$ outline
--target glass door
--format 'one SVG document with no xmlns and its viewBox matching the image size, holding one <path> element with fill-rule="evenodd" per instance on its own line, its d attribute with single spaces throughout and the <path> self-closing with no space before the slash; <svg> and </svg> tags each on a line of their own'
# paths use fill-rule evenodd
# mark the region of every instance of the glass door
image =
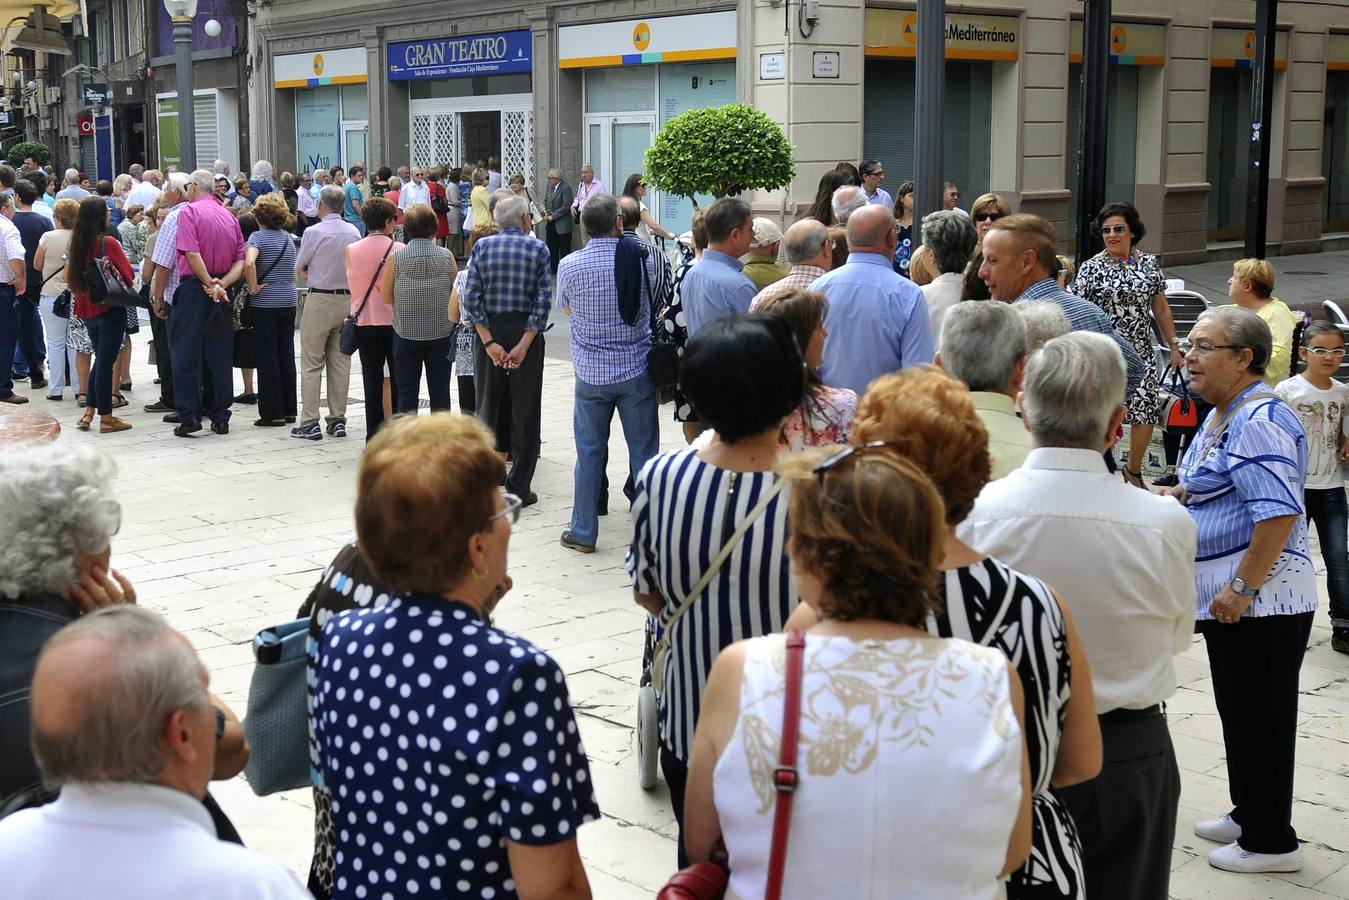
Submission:
<svg viewBox="0 0 1349 900">
<path fill-rule="evenodd" d="M 366 158 L 368 123 L 364 121 L 344 121 L 341 126 L 342 136 L 342 156 L 344 168 L 348 168 L 355 163 L 367 163 Z"/>
<path fill-rule="evenodd" d="M 592 116 L 586 118 L 586 137 L 585 158 L 594 168 L 596 178 L 603 182 L 607 190 L 615 195 L 621 194 L 629 175 L 643 172 L 645 151 L 651 146 L 655 136 L 655 116 L 651 115 Z M 647 195 L 646 204 L 653 212 L 657 207 L 654 195 Z"/>
</svg>

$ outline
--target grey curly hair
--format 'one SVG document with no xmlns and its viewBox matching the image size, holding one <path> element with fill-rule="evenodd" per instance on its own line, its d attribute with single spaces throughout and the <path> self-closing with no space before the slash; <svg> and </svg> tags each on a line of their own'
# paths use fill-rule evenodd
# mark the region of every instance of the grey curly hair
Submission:
<svg viewBox="0 0 1349 900">
<path fill-rule="evenodd" d="M 10 446 L 0 456 L 0 508 L 6 511 L 0 518 L 0 596 L 13 599 L 41 592 L 62 593 L 76 580 L 75 553 L 99 553 L 106 549 L 120 525 L 121 509 L 111 490 L 116 467 L 110 457 L 91 449 L 60 447 L 45 443 Z"/>
</svg>

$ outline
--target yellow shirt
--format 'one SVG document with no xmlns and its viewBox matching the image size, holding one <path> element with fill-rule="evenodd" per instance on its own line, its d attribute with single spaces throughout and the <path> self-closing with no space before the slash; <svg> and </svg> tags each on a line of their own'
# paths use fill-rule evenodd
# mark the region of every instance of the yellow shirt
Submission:
<svg viewBox="0 0 1349 900">
<path fill-rule="evenodd" d="M 1299 318 L 1287 305 L 1277 298 L 1272 299 L 1255 311 L 1267 323 L 1272 335 L 1272 348 L 1271 357 L 1262 380 L 1271 387 L 1290 377 L 1292 353 L 1292 336 Z"/>
<path fill-rule="evenodd" d="M 484 185 L 475 185 L 472 190 L 470 196 L 470 201 L 472 212 L 472 220 L 474 229 L 488 224 L 492 221 L 489 210 L 489 203 L 490 193 Z"/>
<path fill-rule="evenodd" d="M 991 480 L 1000 479 L 1021 466 L 1033 447 L 1032 439 L 1022 420 L 1017 416 L 1012 398 L 1004 394 L 989 392 L 971 392 L 971 397 L 978 416 L 988 430 L 989 436 L 988 449 L 992 464 Z"/>
</svg>

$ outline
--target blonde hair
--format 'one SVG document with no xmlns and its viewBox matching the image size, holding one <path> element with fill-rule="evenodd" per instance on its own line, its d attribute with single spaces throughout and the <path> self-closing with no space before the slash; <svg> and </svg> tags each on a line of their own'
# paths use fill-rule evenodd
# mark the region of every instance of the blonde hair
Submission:
<svg viewBox="0 0 1349 900">
<path fill-rule="evenodd" d="M 909 276 L 916 285 L 921 286 L 931 283 L 937 276 L 931 251 L 925 245 L 921 245 L 912 252 L 910 259 Z"/>
<path fill-rule="evenodd" d="M 1252 292 L 1261 299 L 1267 299 L 1272 295 L 1276 278 L 1274 266 L 1265 259 L 1247 258 L 1233 262 L 1233 276 L 1250 282 Z"/>
<path fill-rule="evenodd" d="M 1012 216 L 1012 210 L 1006 200 L 996 193 L 989 192 L 979 196 L 969 208 L 971 217 L 988 205 L 993 205 L 1001 216 Z"/>
<path fill-rule="evenodd" d="M 67 230 L 72 229 L 79 210 L 79 202 L 70 198 L 62 198 L 57 200 L 53 208 L 53 218 L 57 225 Z"/>
</svg>

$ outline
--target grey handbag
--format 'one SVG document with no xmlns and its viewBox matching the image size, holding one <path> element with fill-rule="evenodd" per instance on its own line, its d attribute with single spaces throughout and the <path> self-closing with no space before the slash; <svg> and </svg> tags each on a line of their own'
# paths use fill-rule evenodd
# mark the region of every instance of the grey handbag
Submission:
<svg viewBox="0 0 1349 900">
<path fill-rule="evenodd" d="M 253 641 L 255 666 L 250 685 L 246 715 L 243 725 L 251 751 L 244 771 L 253 793 L 263 796 L 280 791 L 306 787 L 311 785 L 306 677 L 309 618 L 303 618 L 260 631 Z"/>
</svg>

